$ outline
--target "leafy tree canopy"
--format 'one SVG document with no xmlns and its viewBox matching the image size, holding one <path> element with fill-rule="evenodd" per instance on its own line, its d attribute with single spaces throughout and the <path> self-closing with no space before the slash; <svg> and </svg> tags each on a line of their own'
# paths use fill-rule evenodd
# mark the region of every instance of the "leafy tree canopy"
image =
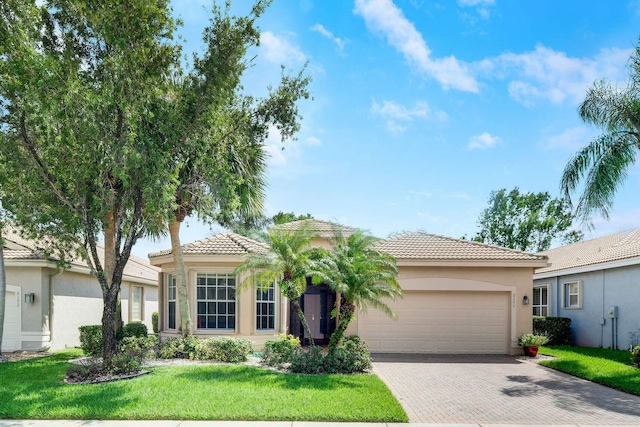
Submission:
<svg viewBox="0 0 640 427">
<path fill-rule="evenodd" d="M 537 252 L 549 249 L 555 238 L 564 243 L 571 243 L 582 240 L 583 232 L 570 229 L 574 218 L 569 205 L 565 200 L 552 198 L 548 192 L 532 193 L 521 193 L 517 187 L 509 192 L 505 189 L 491 192 L 487 208 L 483 210 L 478 219 L 480 230 L 472 240 L 514 249 Z"/>
</svg>

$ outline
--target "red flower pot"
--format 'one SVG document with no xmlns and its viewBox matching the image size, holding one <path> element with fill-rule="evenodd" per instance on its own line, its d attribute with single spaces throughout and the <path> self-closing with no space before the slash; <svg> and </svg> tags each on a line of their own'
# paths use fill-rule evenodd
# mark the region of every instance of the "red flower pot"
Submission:
<svg viewBox="0 0 640 427">
<path fill-rule="evenodd" d="M 538 346 L 525 346 L 523 347 L 525 356 L 534 357 L 538 356 L 537 355 L 538 350 Z"/>
</svg>

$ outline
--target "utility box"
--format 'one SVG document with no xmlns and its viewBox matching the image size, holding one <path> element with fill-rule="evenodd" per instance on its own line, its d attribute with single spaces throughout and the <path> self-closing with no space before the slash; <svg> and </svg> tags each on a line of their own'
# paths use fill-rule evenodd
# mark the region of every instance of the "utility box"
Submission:
<svg viewBox="0 0 640 427">
<path fill-rule="evenodd" d="M 609 308 L 608 313 L 610 318 L 617 318 L 618 316 L 618 308 L 617 306 L 613 306 Z"/>
</svg>

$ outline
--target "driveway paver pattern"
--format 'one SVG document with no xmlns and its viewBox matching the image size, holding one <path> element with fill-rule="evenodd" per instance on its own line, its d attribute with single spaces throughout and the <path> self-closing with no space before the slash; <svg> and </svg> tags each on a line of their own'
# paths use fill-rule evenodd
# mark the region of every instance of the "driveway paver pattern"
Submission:
<svg viewBox="0 0 640 427">
<path fill-rule="evenodd" d="M 538 365 L 535 361 L 518 359 L 510 356 L 373 354 L 373 371 L 385 382 L 406 410 L 411 423 L 424 423 L 566 425 L 640 425 L 640 397 L 621 392 Z"/>
</svg>

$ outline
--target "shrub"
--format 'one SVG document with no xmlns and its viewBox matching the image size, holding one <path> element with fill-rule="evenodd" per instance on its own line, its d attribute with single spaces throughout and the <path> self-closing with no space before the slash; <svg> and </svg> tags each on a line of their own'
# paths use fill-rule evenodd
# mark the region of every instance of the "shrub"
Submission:
<svg viewBox="0 0 640 427">
<path fill-rule="evenodd" d="M 543 335 L 536 335 L 532 333 L 527 333 L 521 335 L 518 339 L 518 345 L 522 347 L 526 347 L 535 346 L 535 347 L 545 345 L 549 341 L 547 337 Z"/>
<path fill-rule="evenodd" d="M 103 351 L 102 329 L 102 325 L 85 325 L 79 327 L 81 348 L 86 356 L 101 356 Z"/>
<path fill-rule="evenodd" d="M 117 334 L 117 340 L 120 341 L 126 337 L 141 337 L 146 338 L 148 335 L 148 330 L 147 326 L 143 323 L 139 322 L 133 322 L 127 324 L 120 329 Z"/>
<path fill-rule="evenodd" d="M 118 344 L 120 353 L 128 353 L 136 355 L 143 360 L 153 358 L 155 358 L 155 351 L 158 344 L 158 340 L 156 336 L 151 336 L 147 337 L 126 337 Z"/>
<path fill-rule="evenodd" d="M 640 346 L 636 346 L 632 348 L 631 352 L 633 360 L 634 365 L 639 368 L 640 368 Z"/>
<path fill-rule="evenodd" d="M 265 342 L 262 359 L 262 363 L 268 366 L 282 366 L 287 363 L 291 363 L 292 358 L 295 352 L 300 346 L 300 340 L 296 337 L 290 334 L 290 335 L 281 334 L 276 338 L 270 339 Z"/>
<path fill-rule="evenodd" d="M 188 355 L 188 358 L 193 359 L 195 358 L 195 350 L 199 340 L 193 336 L 189 336 L 184 338 L 167 338 L 159 342 L 158 357 L 165 359 L 169 359 L 181 357 L 184 357 L 185 353 Z"/>
<path fill-rule="evenodd" d="M 317 346 L 313 346 L 306 348 L 298 347 L 291 358 L 291 371 L 295 373 L 316 374 L 320 374 L 325 372 L 324 359 L 325 358 L 322 347 Z"/>
<path fill-rule="evenodd" d="M 143 358 L 141 354 L 132 352 L 122 352 L 113 356 L 112 361 L 112 366 L 109 374 L 116 375 L 129 375 L 137 373 L 140 371 L 143 362 Z"/>
<path fill-rule="evenodd" d="M 159 327 L 158 312 L 153 312 L 152 315 L 152 329 L 155 334 L 159 333 Z"/>
<path fill-rule="evenodd" d="M 326 372 L 331 373 L 339 373 L 348 374 L 358 372 L 362 372 L 371 368 L 371 357 L 367 344 L 358 336 L 350 336 L 343 338 L 342 344 L 338 346 L 335 350 L 327 355 L 324 362 Z"/>
<path fill-rule="evenodd" d="M 248 340 L 243 338 L 229 337 L 217 337 L 208 339 L 199 340 L 195 348 L 195 359 L 204 360 L 213 360 L 221 362 L 236 363 L 246 361 L 253 350 L 252 343 Z"/>
<path fill-rule="evenodd" d="M 571 319 L 564 317 L 542 317 L 534 316 L 533 321 L 533 334 L 546 336 L 549 340 L 548 345 L 571 345 Z"/>
<path fill-rule="evenodd" d="M 86 382 L 91 381 L 98 377 L 102 374 L 103 370 L 102 364 L 100 359 L 94 357 L 90 357 L 86 359 L 77 361 L 76 363 L 70 364 L 66 371 L 67 381 L 72 382 Z"/>
</svg>

